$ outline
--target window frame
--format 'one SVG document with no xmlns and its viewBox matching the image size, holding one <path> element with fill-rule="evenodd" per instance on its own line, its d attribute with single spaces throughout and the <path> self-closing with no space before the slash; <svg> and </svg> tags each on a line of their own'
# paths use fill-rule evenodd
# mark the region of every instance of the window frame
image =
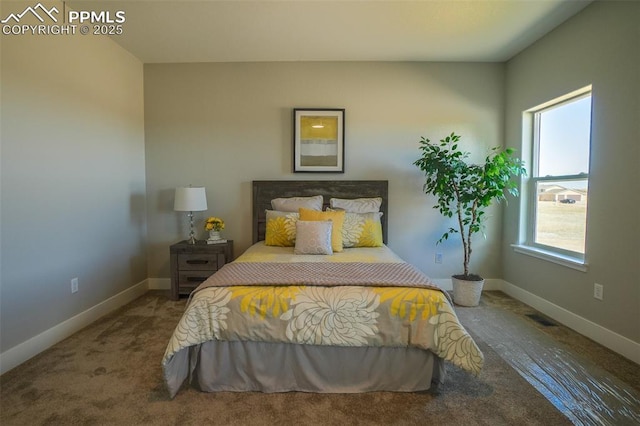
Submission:
<svg viewBox="0 0 640 426">
<path fill-rule="evenodd" d="M 535 238 L 536 234 L 538 199 L 537 185 L 545 182 L 586 181 L 587 187 L 587 200 L 589 200 L 592 132 L 593 126 L 593 93 L 591 85 L 547 102 L 524 112 L 523 127 L 523 134 L 525 141 L 529 140 L 530 175 L 524 179 L 523 185 L 527 194 L 521 201 L 521 206 L 524 213 L 521 217 L 521 243 L 512 245 L 517 252 L 527 254 L 577 269 L 586 271 L 587 257 L 588 205 L 585 220 L 584 253 L 577 252 L 536 242 Z M 591 96 L 591 109 L 589 125 L 589 172 L 576 174 L 539 176 L 540 156 L 540 129 L 542 113 L 582 99 Z M 522 152 L 528 152 L 524 148 Z"/>
</svg>

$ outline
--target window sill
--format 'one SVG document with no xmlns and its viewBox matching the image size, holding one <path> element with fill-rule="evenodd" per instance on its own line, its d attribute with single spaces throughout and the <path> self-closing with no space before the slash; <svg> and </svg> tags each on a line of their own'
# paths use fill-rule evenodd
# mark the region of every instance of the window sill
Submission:
<svg viewBox="0 0 640 426">
<path fill-rule="evenodd" d="M 581 259 L 556 253 L 546 250 L 518 244 L 513 244 L 511 245 L 515 252 L 527 255 L 554 263 L 577 270 L 582 272 L 586 272 L 588 268 L 588 264 Z"/>
</svg>

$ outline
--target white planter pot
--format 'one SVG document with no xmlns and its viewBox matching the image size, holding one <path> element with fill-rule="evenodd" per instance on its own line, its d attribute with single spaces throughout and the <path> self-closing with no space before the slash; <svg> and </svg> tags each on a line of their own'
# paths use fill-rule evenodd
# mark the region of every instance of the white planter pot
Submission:
<svg viewBox="0 0 640 426">
<path fill-rule="evenodd" d="M 480 299 L 484 283 L 484 280 L 478 281 L 472 281 L 462 280 L 452 276 L 453 292 L 453 299 L 455 304 L 469 307 L 478 306 Z"/>
</svg>

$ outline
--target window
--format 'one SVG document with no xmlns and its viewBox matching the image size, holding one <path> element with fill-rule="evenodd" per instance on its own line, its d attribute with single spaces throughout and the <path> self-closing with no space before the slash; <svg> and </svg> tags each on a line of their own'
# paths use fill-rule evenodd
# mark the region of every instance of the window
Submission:
<svg viewBox="0 0 640 426">
<path fill-rule="evenodd" d="M 591 128 L 591 89 L 590 87 L 562 98 L 552 101 L 527 112 L 532 126 L 531 168 L 527 191 L 526 245 L 550 254 L 584 263 L 586 239 Z"/>
</svg>

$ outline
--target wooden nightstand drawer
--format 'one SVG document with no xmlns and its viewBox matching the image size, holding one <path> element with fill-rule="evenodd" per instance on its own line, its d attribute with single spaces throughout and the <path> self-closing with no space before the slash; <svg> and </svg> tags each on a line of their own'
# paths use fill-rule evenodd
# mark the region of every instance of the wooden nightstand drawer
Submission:
<svg viewBox="0 0 640 426">
<path fill-rule="evenodd" d="M 177 300 L 181 296 L 187 296 L 204 281 L 227 263 L 233 261 L 233 241 L 228 239 L 226 243 L 208 244 L 204 241 L 200 241 L 195 244 L 190 244 L 185 241 L 171 245 L 170 250 L 171 284 L 171 298 Z"/>
<path fill-rule="evenodd" d="M 219 269 L 219 264 L 225 264 L 224 253 L 216 253 L 210 254 L 200 253 L 198 254 L 178 254 L 178 267 L 180 271 L 191 270 L 215 270 Z M 221 258 L 219 262 L 219 257 Z"/>
<path fill-rule="evenodd" d="M 185 272 L 180 272 L 178 275 L 178 284 L 181 294 L 188 294 L 196 288 L 200 284 L 212 275 L 214 271 L 189 271 Z"/>
</svg>

